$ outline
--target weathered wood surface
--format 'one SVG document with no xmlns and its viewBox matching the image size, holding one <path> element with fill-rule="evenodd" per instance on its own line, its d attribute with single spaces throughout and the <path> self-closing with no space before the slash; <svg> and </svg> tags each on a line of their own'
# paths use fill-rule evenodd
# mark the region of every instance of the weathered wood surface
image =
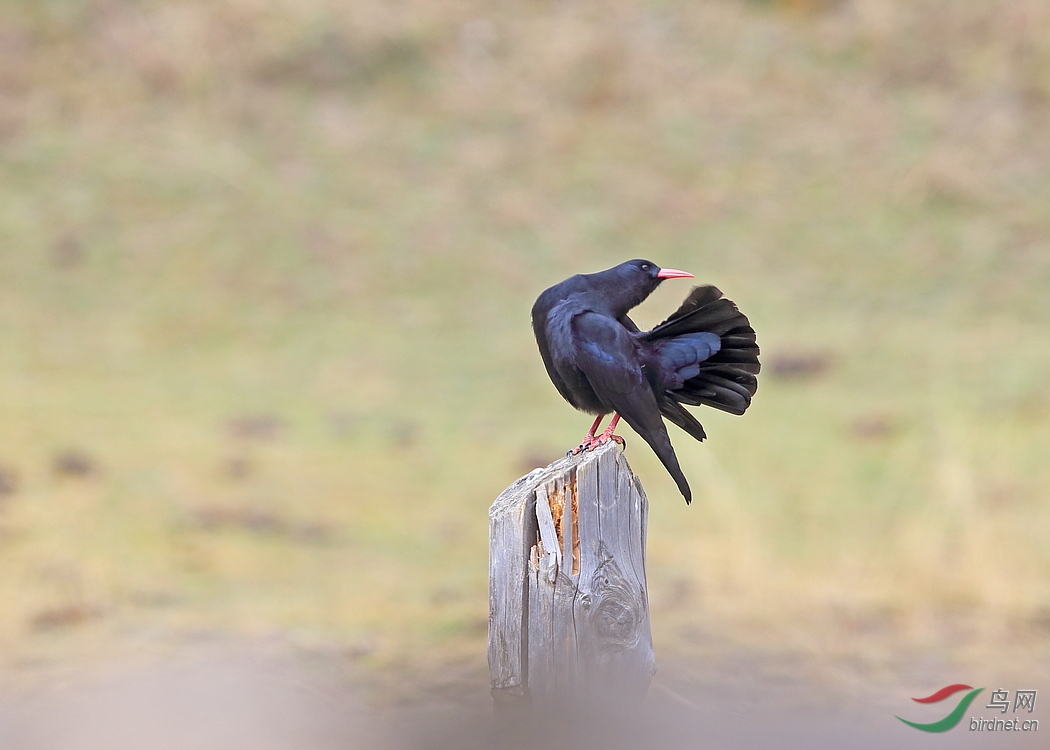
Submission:
<svg viewBox="0 0 1050 750">
<path fill-rule="evenodd" d="M 628 699 L 644 696 L 656 666 L 650 632 L 645 571 L 645 541 L 648 506 L 646 496 L 618 446 L 610 443 L 592 452 L 561 459 L 518 480 L 503 492 L 490 508 L 490 603 L 488 652 L 492 692 L 497 703 L 527 699 L 546 702 L 603 697 L 614 693 Z"/>
</svg>

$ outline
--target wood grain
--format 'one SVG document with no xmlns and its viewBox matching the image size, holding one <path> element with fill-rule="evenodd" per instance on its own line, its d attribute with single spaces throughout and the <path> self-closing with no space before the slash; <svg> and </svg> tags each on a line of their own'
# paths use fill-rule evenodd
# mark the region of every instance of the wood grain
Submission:
<svg viewBox="0 0 1050 750">
<path fill-rule="evenodd" d="M 645 578 L 645 540 L 648 506 L 646 495 L 617 445 L 610 443 L 591 452 L 561 459 L 518 480 L 504 491 L 490 508 L 490 579 L 489 658 L 491 685 L 495 701 L 561 703 L 567 700 L 644 697 L 655 669 Z"/>
</svg>

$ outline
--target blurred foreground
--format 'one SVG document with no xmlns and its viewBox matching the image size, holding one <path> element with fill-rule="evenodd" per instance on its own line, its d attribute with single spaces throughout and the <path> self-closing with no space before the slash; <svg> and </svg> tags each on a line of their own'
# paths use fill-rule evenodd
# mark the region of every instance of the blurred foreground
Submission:
<svg viewBox="0 0 1050 750">
<path fill-rule="evenodd" d="M 666 750 L 701 747 L 716 750 L 774 747 L 792 750 L 833 747 L 842 749 L 929 748 L 932 740 L 958 748 L 1045 748 L 1045 708 L 1023 717 L 1040 721 L 1042 731 L 991 734 L 968 731 L 966 719 L 944 736 L 930 735 L 899 723 L 894 713 L 920 717 L 920 709 L 909 707 L 904 691 L 873 687 L 833 691 L 779 661 L 724 653 L 700 675 L 681 662 L 657 679 L 645 704 L 614 713 L 521 716 L 512 720 L 495 720 L 481 684 L 467 678 L 441 695 L 417 696 L 415 701 L 375 709 L 362 702 L 351 676 L 334 672 L 317 653 L 308 658 L 270 647 L 224 644 L 145 664 L 109 669 L 89 677 L 68 675 L 0 700 L 0 734 L 5 746 L 31 750 L 115 750 L 129 748 L 217 750 L 234 747 L 261 750 L 356 750 L 508 750 L 572 748 L 583 750 Z M 971 713 L 984 716 L 994 714 L 975 705 Z"/>
</svg>

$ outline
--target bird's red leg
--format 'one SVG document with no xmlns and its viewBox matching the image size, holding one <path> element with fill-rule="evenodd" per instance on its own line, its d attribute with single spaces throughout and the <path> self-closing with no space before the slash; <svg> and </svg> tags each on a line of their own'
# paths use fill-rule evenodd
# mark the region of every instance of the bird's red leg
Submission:
<svg viewBox="0 0 1050 750">
<path fill-rule="evenodd" d="M 586 436 L 579 446 L 569 451 L 569 455 L 576 455 L 583 451 L 592 449 L 595 445 L 595 434 L 599 426 L 601 421 L 606 416 L 600 413 L 596 418 Z"/>
<path fill-rule="evenodd" d="M 592 440 L 592 448 L 603 444 L 611 440 L 615 442 L 623 448 L 626 448 L 626 441 L 620 436 L 613 434 L 614 431 L 620 419 L 620 415 L 614 412 L 613 417 L 611 421 L 603 433 Z"/>
</svg>

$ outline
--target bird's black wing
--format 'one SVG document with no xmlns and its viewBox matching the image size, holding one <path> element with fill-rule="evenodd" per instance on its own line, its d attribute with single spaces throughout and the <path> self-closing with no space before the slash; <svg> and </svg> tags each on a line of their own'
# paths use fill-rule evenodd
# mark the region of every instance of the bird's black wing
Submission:
<svg viewBox="0 0 1050 750">
<path fill-rule="evenodd" d="M 627 330 L 633 334 L 642 334 L 642 332 L 630 317 L 625 315 L 618 320 Z"/>
<path fill-rule="evenodd" d="M 596 312 L 585 312 L 572 318 L 572 330 L 576 364 L 585 375 L 591 387 L 606 406 L 615 411 L 650 445 L 677 484 L 687 503 L 691 502 L 691 492 L 668 437 L 657 400 L 641 366 L 634 337 L 621 323 L 610 317 Z"/>
</svg>

